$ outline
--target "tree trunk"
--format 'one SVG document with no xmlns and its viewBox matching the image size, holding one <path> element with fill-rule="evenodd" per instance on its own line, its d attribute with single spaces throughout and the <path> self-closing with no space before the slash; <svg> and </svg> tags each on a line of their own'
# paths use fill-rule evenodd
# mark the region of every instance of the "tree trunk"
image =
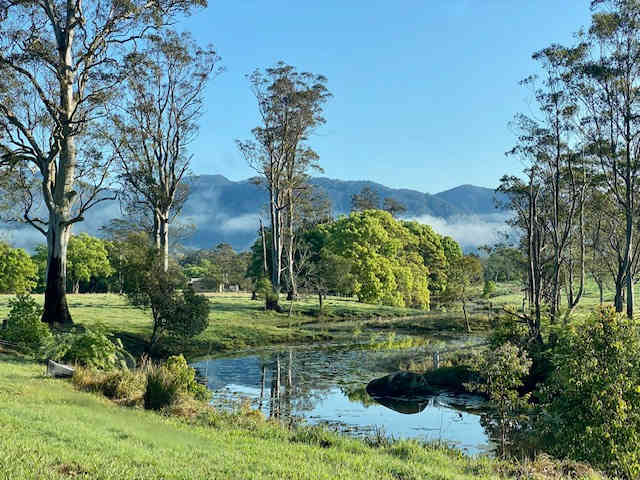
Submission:
<svg viewBox="0 0 640 480">
<path fill-rule="evenodd" d="M 287 234 L 287 266 L 289 281 L 289 285 L 288 300 L 293 301 L 297 296 L 297 286 L 295 277 L 294 262 L 294 249 L 295 241 L 293 221 L 293 195 L 289 191 L 288 196 Z"/>
<path fill-rule="evenodd" d="M 469 333 L 471 333 L 471 329 L 467 312 L 466 306 L 466 302 L 463 298 L 462 304 L 463 312 L 465 320 L 467 331 Z"/>
<path fill-rule="evenodd" d="M 603 283 L 604 282 L 600 281 L 595 282 L 597 283 L 599 290 L 599 302 L 600 306 L 602 306 L 604 302 L 604 296 Z"/>
<path fill-rule="evenodd" d="M 169 262 L 169 215 L 170 214 L 166 213 L 159 216 L 159 241 L 160 243 L 159 248 L 162 260 L 162 264 L 164 272 L 168 272 Z"/>
<path fill-rule="evenodd" d="M 66 287 L 67 279 L 66 277 L 67 251 L 68 242 L 70 234 L 70 226 L 63 224 L 55 213 L 51 213 L 49 217 L 50 224 L 47 237 L 48 251 L 46 281 L 45 300 L 42 321 L 51 325 L 58 324 L 67 325 L 73 323 L 68 307 L 66 296 Z"/>
<path fill-rule="evenodd" d="M 76 279 L 73 283 L 73 294 L 79 294 L 79 281 L 77 280 Z"/>
</svg>

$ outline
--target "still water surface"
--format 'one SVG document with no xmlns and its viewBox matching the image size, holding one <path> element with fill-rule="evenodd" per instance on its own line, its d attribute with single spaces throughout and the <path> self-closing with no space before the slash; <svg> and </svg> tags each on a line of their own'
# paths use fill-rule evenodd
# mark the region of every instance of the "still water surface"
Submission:
<svg viewBox="0 0 640 480">
<path fill-rule="evenodd" d="M 229 358 L 217 358 L 197 362 L 194 366 L 207 378 L 209 388 L 214 392 L 213 405 L 223 408 L 234 408 L 244 401 L 261 410 L 267 416 L 302 419 L 311 424 L 321 424 L 358 436 L 382 432 L 395 438 L 413 438 L 425 441 L 444 441 L 470 454 L 486 453 L 490 449 L 489 440 L 480 422 L 479 410 L 484 405 L 480 398 L 472 396 L 455 396 L 446 394 L 400 402 L 392 400 L 382 400 L 383 405 L 368 395 L 364 389 L 369 381 L 396 371 L 398 362 L 413 357 L 418 360 L 429 354 L 424 348 L 399 351 L 370 351 L 357 346 L 327 345 L 320 347 L 297 347 L 260 350 Z"/>
</svg>

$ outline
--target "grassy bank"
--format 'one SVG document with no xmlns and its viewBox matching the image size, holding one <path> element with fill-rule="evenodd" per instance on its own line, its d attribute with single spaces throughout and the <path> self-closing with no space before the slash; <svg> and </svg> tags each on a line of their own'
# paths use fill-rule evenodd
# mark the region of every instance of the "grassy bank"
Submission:
<svg viewBox="0 0 640 480">
<path fill-rule="evenodd" d="M 43 366 L 0 353 L 0 423 L 3 427 L 0 455 L 0 479 L 57 479 L 80 478 L 103 479 L 232 479 L 323 479 L 368 479 L 372 478 L 389 479 L 481 479 L 496 478 L 496 464 L 486 459 L 473 459 L 442 449 L 425 449 L 410 441 L 374 448 L 360 441 L 314 430 L 294 432 L 262 420 L 246 420 L 239 426 L 221 418 L 214 426 L 193 425 L 181 419 L 167 417 L 137 409 L 120 407 L 97 395 L 76 391 L 69 382 L 42 378 Z"/>
</svg>

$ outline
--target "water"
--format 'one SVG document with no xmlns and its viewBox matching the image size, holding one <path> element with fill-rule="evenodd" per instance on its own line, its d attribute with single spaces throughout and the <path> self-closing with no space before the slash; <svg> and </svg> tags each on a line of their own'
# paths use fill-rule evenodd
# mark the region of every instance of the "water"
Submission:
<svg viewBox="0 0 640 480">
<path fill-rule="evenodd" d="M 476 396 L 455 396 L 446 394 L 403 401 L 384 399 L 377 401 L 366 393 L 365 387 L 369 381 L 396 371 L 399 361 L 414 357 L 418 360 L 429 354 L 422 349 L 377 352 L 363 349 L 357 346 L 326 345 L 321 347 L 269 349 L 230 358 L 218 358 L 198 362 L 194 366 L 207 377 L 209 388 L 214 392 L 213 405 L 223 408 L 235 408 L 242 402 L 250 402 L 253 408 L 258 408 L 267 416 L 302 419 L 311 424 L 321 424 L 358 436 L 383 432 L 395 438 L 413 438 L 425 441 L 444 441 L 470 454 L 489 452 L 489 440 L 480 422 L 479 412 L 484 402 Z M 280 385 L 278 385 L 278 363 L 280 367 Z"/>
</svg>

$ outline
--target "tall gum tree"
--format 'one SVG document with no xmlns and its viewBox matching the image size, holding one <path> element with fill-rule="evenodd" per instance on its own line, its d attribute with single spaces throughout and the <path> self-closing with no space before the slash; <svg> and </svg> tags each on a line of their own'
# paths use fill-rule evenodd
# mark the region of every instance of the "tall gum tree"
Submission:
<svg viewBox="0 0 640 480">
<path fill-rule="evenodd" d="M 46 236 L 48 248 L 46 287 L 43 320 L 50 324 L 72 322 L 65 295 L 67 246 L 72 225 L 83 220 L 86 211 L 105 197 L 105 181 L 108 172 L 109 156 L 78 141 L 87 138 L 103 114 L 106 99 L 118 90 L 124 73 L 120 67 L 124 58 L 147 33 L 171 21 L 178 15 L 188 14 L 194 6 L 206 6 L 206 0 L 145 0 L 86 2 L 82 0 L 17 0 L 0 2 L 0 152 L 2 156 L 3 174 L 13 174 L 24 180 L 23 184 L 13 184 L 12 193 L 22 198 L 24 209 L 19 218 L 31 225 Z M 39 182 L 39 191 L 33 188 Z"/>
<path fill-rule="evenodd" d="M 128 80 L 130 96 L 123 102 L 114 104 L 110 127 L 106 133 L 118 160 L 122 190 L 127 193 L 123 197 L 133 211 L 141 209 L 153 220 L 152 236 L 161 255 L 164 272 L 169 268 L 169 225 L 184 205 L 188 192 L 188 186 L 185 181 L 188 174 L 191 158 L 188 154 L 188 147 L 198 134 L 198 122 L 202 111 L 204 91 L 210 78 L 221 70 L 217 66 L 219 59 L 212 47 L 199 48 L 187 33 L 180 34 L 165 29 L 157 35 L 149 36 L 145 48 L 128 56 L 125 65 L 130 74 Z"/>
<path fill-rule="evenodd" d="M 591 27 L 581 38 L 581 44 L 574 49 L 578 55 L 572 66 L 572 76 L 569 84 L 579 101 L 581 118 L 579 125 L 590 152 L 597 163 L 603 189 L 615 199 L 623 227 L 616 241 L 617 270 L 615 276 L 615 305 L 618 312 L 623 312 L 626 296 L 626 314 L 632 319 L 634 311 L 634 259 L 637 241 L 635 235 L 638 225 L 637 200 L 640 171 L 640 4 L 634 0 L 596 0 L 591 3 L 597 10 L 593 13 Z"/>
<path fill-rule="evenodd" d="M 319 169 L 317 154 L 307 144 L 310 135 L 318 127 L 325 123 L 323 116 L 323 106 L 331 96 L 325 85 L 327 80 L 324 76 L 305 72 L 297 72 L 293 66 L 281 62 L 263 71 L 257 70 L 248 76 L 258 104 L 261 125 L 253 129 L 253 140 L 237 142 L 241 152 L 251 167 L 257 171 L 260 183 L 264 185 L 268 193 L 269 201 L 268 207 L 271 223 L 271 280 L 275 294 L 279 294 L 282 287 L 282 273 L 288 271 L 288 284 L 291 298 L 296 295 L 295 269 L 293 264 L 295 255 L 295 228 L 296 210 L 303 191 L 309 188 L 307 181 L 310 170 Z M 283 258 L 285 251 L 287 255 L 286 264 Z"/>
</svg>

